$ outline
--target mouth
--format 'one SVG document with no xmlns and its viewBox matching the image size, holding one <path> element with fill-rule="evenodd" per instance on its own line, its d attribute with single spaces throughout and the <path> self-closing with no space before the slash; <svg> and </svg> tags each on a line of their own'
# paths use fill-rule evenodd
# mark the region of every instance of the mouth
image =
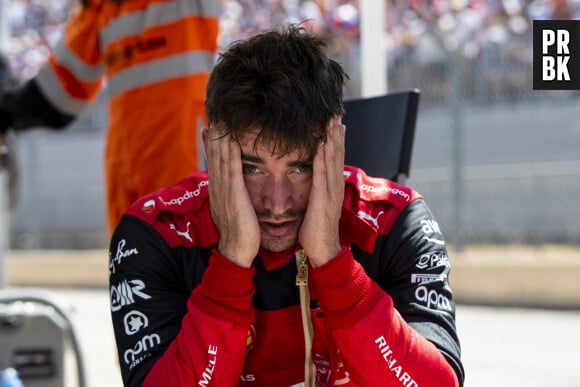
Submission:
<svg viewBox="0 0 580 387">
<path fill-rule="evenodd" d="M 296 220 L 289 220 L 287 221 L 279 222 L 261 221 L 259 222 L 261 230 L 265 233 L 273 236 L 278 237 L 285 236 L 292 232 L 296 228 L 298 221 Z"/>
</svg>

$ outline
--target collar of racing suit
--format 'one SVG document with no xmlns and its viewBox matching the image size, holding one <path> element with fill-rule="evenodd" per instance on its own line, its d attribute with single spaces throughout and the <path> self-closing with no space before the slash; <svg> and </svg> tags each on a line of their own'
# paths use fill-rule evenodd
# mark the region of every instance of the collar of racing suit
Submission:
<svg viewBox="0 0 580 387">
<path fill-rule="evenodd" d="M 313 329 L 311 317 L 310 302 L 310 297 L 308 285 L 308 273 L 307 256 L 298 242 L 293 247 L 285 251 L 276 253 L 266 250 L 260 249 L 259 254 L 266 270 L 271 271 L 286 264 L 295 257 L 298 270 L 296 280 L 296 284 L 299 288 L 300 302 L 305 345 L 305 355 L 304 374 L 305 379 L 304 386 L 309 387 L 314 386 L 315 376 L 315 368 L 311 354 L 313 335 Z M 343 206 L 339 227 L 341 245 L 346 246 L 355 245 L 366 252 L 371 253 L 378 233 L 377 229 L 366 222 L 349 209 Z"/>
<path fill-rule="evenodd" d="M 377 230 L 355 214 L 349 209 L 343 206 L 339 227 L 341 245 L 346 246 L 350 246 L 354 244 L 362 250 L 368 253 L 372 253 L 375 241 L 377 237 Z M 267 271 L 272 271 L 287 264 L 290 260 L 294 258 L 295 253 L 303 249 L 297 241 L 295 246 L 287 250 L 280 252 L 271 252 L 266 250 L 260 249 L 259 254 L 262 259 L 264 266 Z"/>
</svg>

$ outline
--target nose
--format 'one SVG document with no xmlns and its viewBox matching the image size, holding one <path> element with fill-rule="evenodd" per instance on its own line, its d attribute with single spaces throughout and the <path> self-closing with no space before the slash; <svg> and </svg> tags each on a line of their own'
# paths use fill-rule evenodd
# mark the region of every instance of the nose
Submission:
<svg viewBox="0 0 580 387">
<path fill-rule="evenodd" d="M 278 177 L 270 176 L 267 182 L 263 187 L 262 194 L 263 207 L 274 215 L 282 215 L 292 208 L 293 201 L 292 196 L 292 186 L 288 176 L 282 176 Z"/>
</svg>

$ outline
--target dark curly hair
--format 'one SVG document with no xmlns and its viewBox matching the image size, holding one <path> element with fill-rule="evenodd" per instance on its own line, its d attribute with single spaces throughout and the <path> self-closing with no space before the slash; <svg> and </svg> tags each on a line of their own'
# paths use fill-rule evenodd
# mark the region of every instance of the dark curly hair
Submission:
<svg viewBox="0 0 580 387">
<path fill-rule="evenodd" d="M 206 111 L 210 125 L 222 125 L 235 139 L 249 129 L 260 129 L 256 144 L 261 143 L 270 146 L 274 154 L 282 156 L 294 150 L 305 150 L 313 153 L 319 139 L 326 139 L 327 125 L 332 117 L 344 114 L 343 97 L 343 87 L 348 78 L 341 65 L 326 56 L 326 41 L 323 37 L 308 33 L 301 25 L 290 24 L 262 32 L 247 39 L 234 42 L 221 54 L 210 76 L 207 88 Z"/>
</svg>

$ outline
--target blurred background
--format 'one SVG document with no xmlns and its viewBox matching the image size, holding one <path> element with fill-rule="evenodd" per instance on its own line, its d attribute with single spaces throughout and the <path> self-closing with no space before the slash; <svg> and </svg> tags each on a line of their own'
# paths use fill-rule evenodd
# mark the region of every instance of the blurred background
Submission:
<svg viewBox="0 0 580 387">
<path fill-rule="evenodd" d="M 550 244 L 579 246 L 580 240 L 580 127 L 575 119 L 580 115 L 580 91 L 532 91 L 532 19 L 572 19 L 580 16 L 580 1 L 535 0 L 447 1 L 390 1 L 386 3 L 383 45 L 375 54 L 386 58 L 386 87 L 388 92 L 419 87 L 421 96 L 409 184 L 424 194 L 436 215 L 448 241 L 460 249 L 473 244 L 513 244 L 535 246 Z M 106 246 L 102 168 L 103 142 L 107 119 L 105 90 L 94 105 L 69 129 L 61 133 L 40 130 L 18 135 L 19 188 L 15 194 L 18 203 L 10 218 L 10 248 L 15 249 L 46 248 L 100 248 Z M 346 97 L 361 96 L 360 31 L 359 1 L 333 0 L 227 0 L 222 22 L 222 46 L 257 29 L 284 22 L 308 20 L 312 27 L 331 36 L 330 54 L 345 66 L 352 79 L 346 89 Z M 2 16 L 7 34 L 5 54 L 13 82 L 19 84 L 36 73 L 60 35 L 75 0 L 13 0 L 3 3 Z"/>
<path fill-rule="evenodd" d="M 385 67 L 374 75 L 389 92 L 418 88 L 421 94 L 409 184 L 424 195 L 448 241 L 452 271 L 451 280 L 458 303 L 457 318 L 469 386 L 527 386 L 579 385 L 580 329 L 580 183 L 580 91 L 533 91 L 532 34 L 533 19 L 580 19 L 580 0 L 386 0 L 382 35 L 375 55 Z M 107 115 L 105 90 L 94 105 L 63 133 L 39 129 L 17 135 L 15 151 L 19 178 L 8 201 L 3 189 L 0 196 L 13 209 L 0 212 L 0 247 L 0 279 L 4 276 L 7 286 L 48 286 L 73 306 L 74 320 L 87 353 L 89 385 L 120 386 L 108 313 L 107 254 L 102 166 Z M 361 53 L 361 23 L 365 18 L 357 0 L 224 0 L 220 42 L 222 46 L 269 25 L 307 20 L 310 27 L 331 36 L 330 54 L 346 68 L 351 80 L 346 89 L 347 99 L 363 96 Z M 34 76 L 58 39 L 76 0 L 12 0 L 0 2 L 0 47 L 4 47 L 5 67 L 1 80 L 15 86 Z"/>
</svg>

